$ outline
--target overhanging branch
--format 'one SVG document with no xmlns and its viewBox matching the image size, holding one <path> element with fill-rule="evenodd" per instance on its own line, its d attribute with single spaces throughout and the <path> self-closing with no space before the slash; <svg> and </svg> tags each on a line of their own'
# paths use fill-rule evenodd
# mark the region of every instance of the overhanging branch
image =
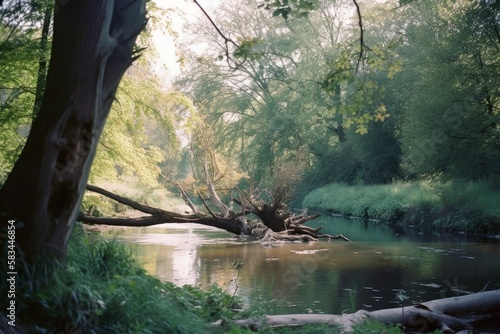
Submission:
<svg viewBox="0 0 500 334">
<path fill-rule="evenodd" d="M 358 25 L 360 29 L 360 40 L 359 38 L 360 44 L 360 49 L 356 67 L 356 71 L 358 71 L 364 52 L 365 47 L 366 47 L 364 43 L 364 31 L 362 17 L 361 10 L 357 0 L 352 0 L 356 8 L 356 10 L 358 18 Z"/>
</svg>

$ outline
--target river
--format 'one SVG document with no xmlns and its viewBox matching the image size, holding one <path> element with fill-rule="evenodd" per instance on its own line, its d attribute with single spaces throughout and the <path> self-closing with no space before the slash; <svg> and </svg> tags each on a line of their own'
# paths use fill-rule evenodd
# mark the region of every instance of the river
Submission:
<svg viewBox="0 0 500 334">
<path fill-rule="evenodd" d="M 257 305 L 273 299 L 273 313 L 333 313 L 352 312 L 359 309 L 372 310 L 411 305 L 422 301 L 458 295 L 463 291 L 480 291 L 488 284 L 487 289 L 500 289 L 500 243 L 435 232 L 423 232 L 411 227 L 403 230 L 396 230 L 385 224 L 324 215 L 314 222 L 310 226 L 325 226 L 323 232 L 333 234 L 341 233 L 351 239 L 351 243 L 339 240 L 266 246 L 259 243 L 240 239 L 223 231 L 192 224 L 183 225 L 173 224 L 142 228 L 124 228 L 116 236 L 118 241 L 132 246 L 138 260 L 150 274 L 179 285 L 190 284 L 204 288 L 212 284 L 216 284 L 232 293 L 236 287 L 235 280 L 238 273 L 233 267 L 233 262 L 240 261 L 245 265 L 239 272 L 236 292 L 248 305 Z M 105 236 L 110 237 L 117 232 L 106 232 Z"/>
</svg>

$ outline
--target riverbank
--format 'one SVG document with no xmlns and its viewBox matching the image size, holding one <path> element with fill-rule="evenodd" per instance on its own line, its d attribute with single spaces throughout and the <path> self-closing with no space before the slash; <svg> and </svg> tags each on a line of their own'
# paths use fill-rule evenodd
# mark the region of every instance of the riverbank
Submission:
<svg viewBox="0 0 500 334">
<path fill-rule="evenodd" d="M 38 260 L 34 266 L 29 267 L 19 259 L 19 270 L 16 282 L 16 294 L 21 297 L 16 300 L 16 306 L 19 311 L 15 329 L 8 326 L 5 322 L 0 320 L 0 333 L 6 328 L 10 330 L 5 333 L 125 333 L 129 334 L 148 333 L 218 333 L 249 334 L 255 331 L 229 325 L 234 321 L 244 318 L 261 317 L 265 314 L 273 314 L 275 300 L 262 300 L 255 306 L 248 308 L 239 297 L 229 293 L 217 285 L 211 285 L 204 289 L 191 285 L 177 286 L 170 282 L 163 282 L 147 273 L 138 263 L 133 256 L 130 248 L 113 240 L 102 239 L 98 234 L 87 233 L 78 223 L 69 243 L 68 257 L 63 264 L 45 257 Z M 299 328 L 295 326 L 278 328 L 268 327 L 260 328 L 258 332 L 266 334 L 277 333 L 341 333 L 338 329 L 327 324 L 305 325 Z M 371 322 L 357 324 L 354 331 L 361 334 L 379 332 L 403 333 L 397 327 Z M 214 327 L 210 325 L 219 320 L 228 325 Z M 0 293 L 7 296 L 6 287 L 2 286 Z M 3 310 L 7 308 L 6 303 L 0 303 Z M 3 319 L 7 319 L 4 312 L 0 312 Z"/>
<path fill-rule="evenodd" d="M 399 225 L 413 225 L 449 231 L 491 235 L 496 235 L 500 233 L 500 190 L 485 182 L 467 183 L 456 181 L 443 183 L 437 182 L 417 181 L 419 182 L 400 182 L 387 185 L 351 186 L 344 184 L 332 184 L 316 189 L 306 195 L 302 203 L 304 207 L 337 213 L 344 215 L 361 217 L 367 219 L 376 219 Z"/>
</svg>

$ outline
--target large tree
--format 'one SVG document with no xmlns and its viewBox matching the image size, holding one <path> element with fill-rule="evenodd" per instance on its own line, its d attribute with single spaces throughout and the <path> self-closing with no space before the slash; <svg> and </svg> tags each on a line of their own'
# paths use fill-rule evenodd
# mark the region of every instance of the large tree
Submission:
<svg viewBox="0 0 500 334">
<path fill-rule="evenodd" d="M 407 21 L 404 28 L 405 43 L 401 47 L 399 52 L 405 59 L 406 69 L 399 78 L 403 93 L 402 107 L 404 118 L 402 130 L 402 140 L 407 169 L 418 175 L 439 175 L 447 178 L 482 179 L 497 179 L 500 172 L 499 110 L 500 106 L 500 56 L 500 27 L 498 19 L 500 14 L 498 2 L 482 1 L 473 2 L 467 1 L 446 2 L 441 1 L 425 3 L 416 2 L 405 8 L 412 18 Z"/>
<path fill-rule="evenodd" d="M 289 10 L 281 7 L 274 12 L 288 19 L 270 17 L 267 11 L 255 11 L 255 4 L 251 1 L 242 1 L 237 8 L 224 8 L 214 20 L 226 29 L 228 37 L 239 43 L 228 54 L 226 41 L 209 29 L 195 28 L 193 33 L 206 48 L 202 56 L 197 49 L 187 48 L 186 56 L 191 62 L 191 69 L 178 82 L 178 87 L 192 98 L 208 124 L 222 134 L 219 143 L 228 153 L 239 158 L 240 166 L 257 181 L 271 179 L 278 174 L 281 166 L 285 164 L 293 164 L 300 159 L 306 165 L 311 165 L 346 139 L 346 128 L 351 126 L 359 133 L 365 133 L 369 122 L 377 117 L 381 120 L 386 119 L 388 111 L 382 104 L 380 88 L 376 79 L 377 74 L 386 76 L 395 71 L 395 63 L 385 51 L 390 42 L 386 39 L 379 38 L 369 51 L 360 52 L 359 23 L 353 2 L 348 0 L 315 2 L 315 10 L 306 15 L 282 15 Z M 269 4 L 273 8 L 277 3 Z"/>
<path fill-rule="evenodd" d="M 97 144 L 121 78 L 135 57 L 135 39 L 146 24 L 145 0 L 120 0 L 110 1 L 88 0 L 57 1 L 55 9 L 53 42 L 45 92 L 38 116 L 33 124 L 24 149 L 0 191 L 0 225 L 2 230 L 7 227 L 9 221 L 15 221 L 17 249 L 29 258 L 40 253 L 49 253 L 58 258 L 64 257 L 67 244 L 79 211 L 79 207 L 84 191 Z"/>
</svg>

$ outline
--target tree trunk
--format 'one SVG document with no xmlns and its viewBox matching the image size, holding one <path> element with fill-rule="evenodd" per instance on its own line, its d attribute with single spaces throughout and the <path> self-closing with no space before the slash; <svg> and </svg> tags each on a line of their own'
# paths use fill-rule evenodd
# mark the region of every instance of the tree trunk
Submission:
<svg viewBox="0 0 500 334">
<path fill-rule="evenodd" d="M 87 189 L 112 199 L 122 204 L 129 206 L 134 209 L 150 215 L 136 218 L 114 218 L 94 217 L 82 214 L 79 215 L 78 219 L 88 224 L 96 224 L 118 226 L 130 226 L 134 227 L 145 226 L 150 226 L 169 223 L 194 223 L 219 228 L 238 235 L 242 232 L 237 221 L 233 218 L 215 217 L 197 213 L 190 215 L 184 215 L 173 212 L 171 212 L 141 204 L 128 198 L 117 195 L 99 187 L 88 185 Z"/>
<path fill-rule="evenodd" d="M 39 114 L 34 122 L 26 144 L 19 158 L 0 192 L 1 229 L 5 228 L 8 220 L 16 220 L 16 240 L 18 248 L 28 257 L 45 252 L 62 259 L 65 254 L 68 240 L 76 220 L 92 162 L 101 132 L 113 101 L 120 79 L 133 60 L 135 39 L 146 23 L 144 0 L 73 0 L 56 3 L 54 19 L 54 34 L 45 92 Z"/>
</svg>

